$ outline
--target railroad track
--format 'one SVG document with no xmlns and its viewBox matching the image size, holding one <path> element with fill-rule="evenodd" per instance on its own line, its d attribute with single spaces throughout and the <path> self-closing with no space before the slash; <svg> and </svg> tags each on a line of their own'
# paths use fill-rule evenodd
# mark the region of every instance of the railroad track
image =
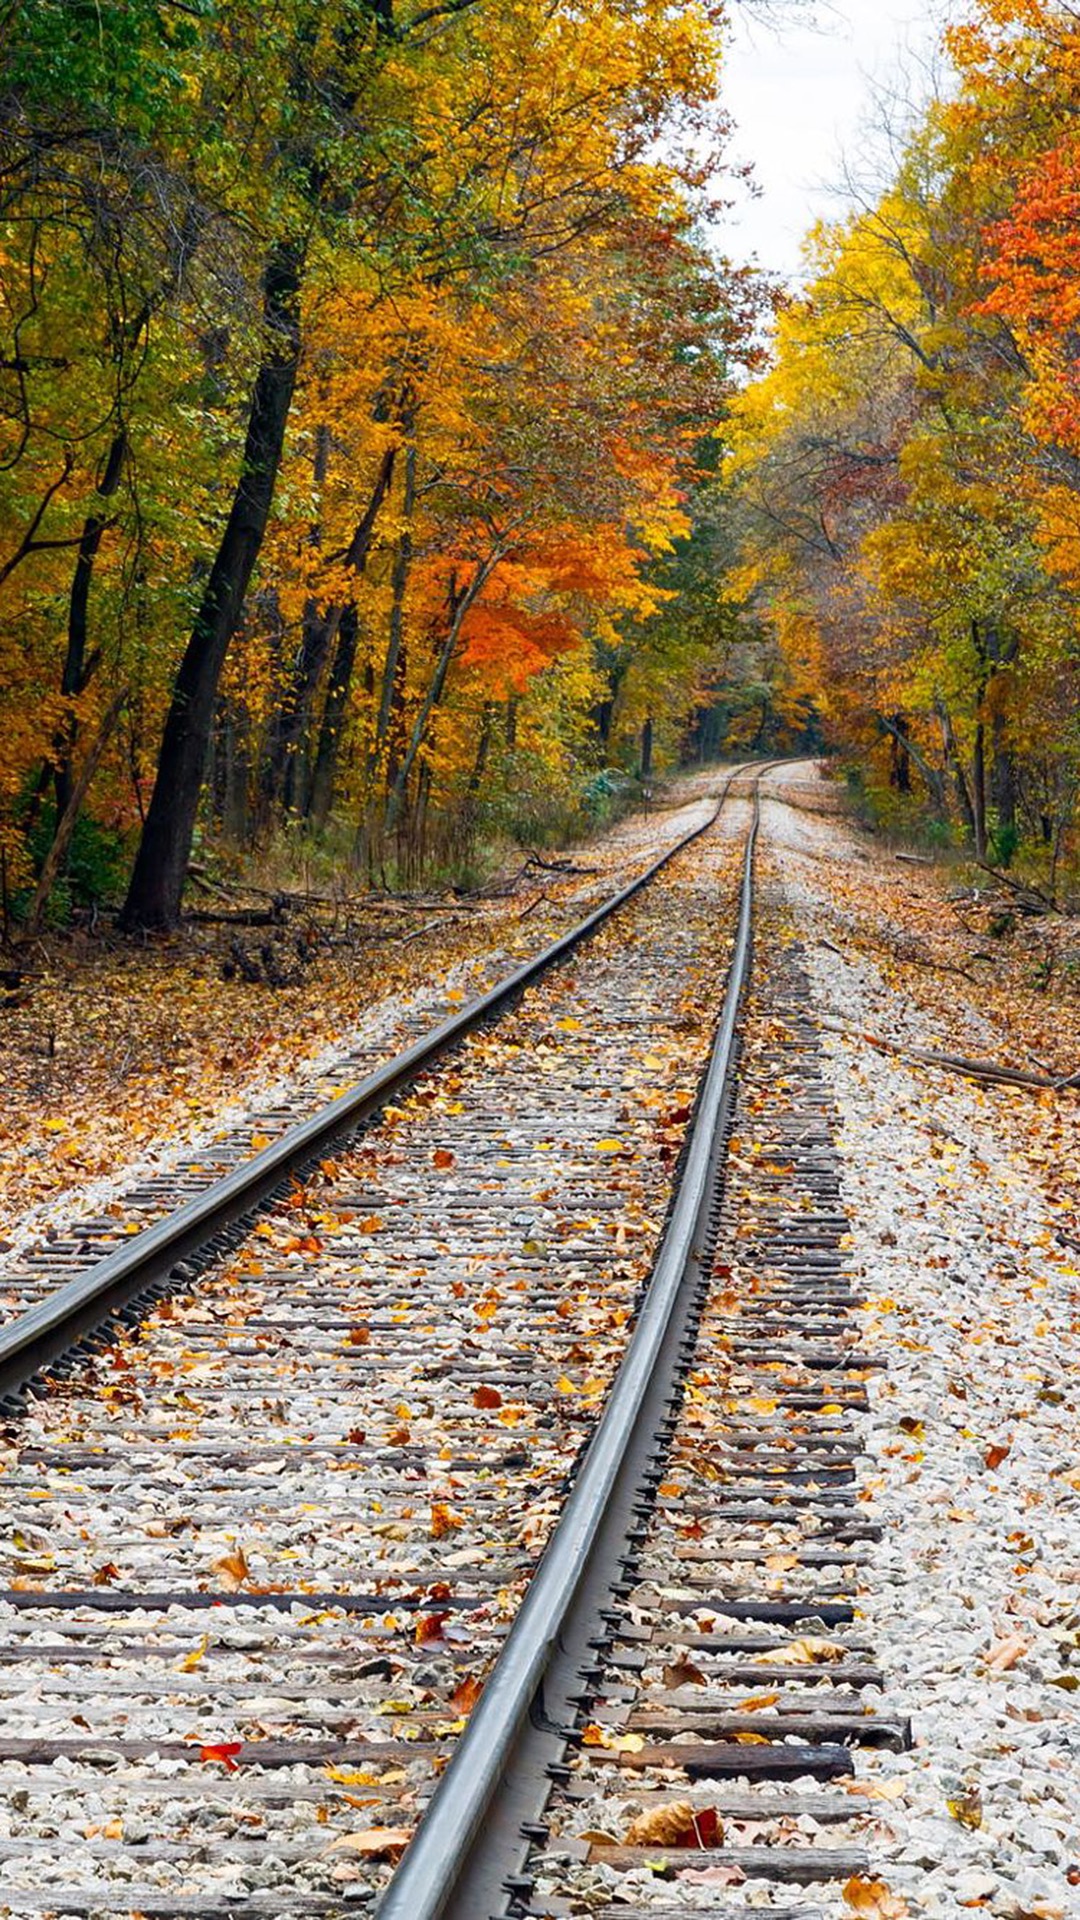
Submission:
<svg viewBox="0 0 1080 1920">
<path fill-rule="evenodd" d="M 0 1790 L 0 1912 L 256 1917 L 368 1910 L 449 1756 L 525 1594 L 622 1355 L 655 1249 L 704 1051 L 719 1012 L 741 847 L 724 829 L 713 833 L 691 836 L 582 927 L 362 1085 L 60 1288 L 38 1288 L 0 1332 L 0 1387 L 18 1399 L 0 1451 L 9 1528 L 0 1551 Z"/>
<path fill-rule="evenodd" d="M 736 1013 L 750 964 L 755 806 L 729 992 L 683 1178 L 632 1342 L 562 1516 L 480 1702 L 378 1912 L 380 1920 L 563 1920 L 708 1920 L 767 1912 L 775 1920 L 811 1920 L 878 1907 L 862 1830 L 871 1824 L 855 1769 L 911 1746 L 911 1725 L 888 1709 L 862 1614 L 876 1526 L 859 1497 L 857 1423 L 875 1361 L 860 1351 L 857 1294 L 845 1269 L 846 1216 L 806 977 L 771 904 L 767 968 L 747 1016 L 746 1058 L 736 1094 Z M 733 1115 L 729 1179 L 718 1178 Z"/>
</svg>

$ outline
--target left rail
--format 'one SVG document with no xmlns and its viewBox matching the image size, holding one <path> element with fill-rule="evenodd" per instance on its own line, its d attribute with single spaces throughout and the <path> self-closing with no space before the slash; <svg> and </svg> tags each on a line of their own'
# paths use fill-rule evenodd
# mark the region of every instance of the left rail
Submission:
<svg viewBox="0 0 1080 1920">
<path fill-rule="evenodd" d="M 747 770 L 739 766 L 730 772 L 711 816 L 656 858 L 634 879 L 532 959 L 517 967 L 471 1004 L 447 1018 L 419 1040 L 205 1190 L 0 1327 L 0 1406 L 15 1411 L 20 1393 L 117 1320 L 132 1316 L 161 1293 L 192 1279 L 206 1262 L 230 1251 L 266 1202 L 287 1193 L 290 1180 L 304 1174 L 333 1143 L 359 1127 L 444 1053 L 489 1018 L 503 1011 L 523 990 L 578 947 L 642 890 L 679 854 L 715 825 L 734 781 Z"/>
</svg>

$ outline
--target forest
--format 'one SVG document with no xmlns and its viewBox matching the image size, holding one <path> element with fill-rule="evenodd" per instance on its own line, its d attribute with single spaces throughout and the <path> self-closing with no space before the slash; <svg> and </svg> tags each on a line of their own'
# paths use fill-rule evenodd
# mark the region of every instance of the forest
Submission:
<svg viewBox="0 0 1080 1920">
<path fill-rule="evenodd" d="M 827 729 L 888 821 L 920 821 L 932 839 L 962 846 L 978 861 L 1006 869 L 1020 852 L 1052 891 L 1074 848 L 1080 765 L 1077 630 L 1080 547 L 1080 142 L 1075 115 L 1080 64 L 1080 11 L 1048 0 L 985 0 L 946 35 L 946 84 L 898 145 L 896 165 L 878 192 L 861 194 L 848 217 L 813 234 L 808 289 L 778 316 L 771 366 L 739 394 L 728 412 L 724 469 L 736 557 L 724 590 L 765 624 L 796 687 L 814 693 Z"/>
<path fill-rule="evenodd" d="M 12 0 L 0 10 L 0 890 L 5 938 L 105 900 L 134 934 L 176 927 L 190 876 L 304 846 L 359 884 L 399 885 L 466 872 L 487 846 L 551 841 L 598 820 L 660 769 L 696 754 L 835 749 L 877 813 L 1004 868 L 1022 854 L 1053 888 L 1070 861 L 1080 772 L 1074 628 L 1080 569 L 1080 142 L 1075 123 L 1080 13 L 1050 0 L 977 0 L 948 37 L 946 83 L 897 141 L 892 175 L 814 238 L 807 289 L 793 296 L 722 250 L 737 103 L 724 86 L 725 8 L 636 0 Z"/>
</svg>

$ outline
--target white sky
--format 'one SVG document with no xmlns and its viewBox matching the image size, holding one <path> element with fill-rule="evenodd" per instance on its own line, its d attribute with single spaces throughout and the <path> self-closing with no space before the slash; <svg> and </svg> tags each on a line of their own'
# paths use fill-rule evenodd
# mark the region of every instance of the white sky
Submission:
<svg viewBox="0 0 1080 1920">
<path fill-rule="evenodd" d="M 799 276 L 801 240 L 817 219 L 840 216 L 847 202 L 841 189 L 846 171 L 883 180 L 873 161 L 884 142 L 873 133 L 875 92 L 883 88 L 905 100 L 922 100 L 930 90 L 929 74 L 949 0 L 818 0 L 813 10 L 818 25 L 776 0 L 770 25 L 741 4 L 732 7 L 734 30 L 726 67 L 726 104 L 735 124 L 729 157 L 752 162 L 761 197 L 753 200 L 742 192 L 719 230 L 720 243 L 734 260 L 756 258 L 762 267 L 791 280 Z"/>
</svg>

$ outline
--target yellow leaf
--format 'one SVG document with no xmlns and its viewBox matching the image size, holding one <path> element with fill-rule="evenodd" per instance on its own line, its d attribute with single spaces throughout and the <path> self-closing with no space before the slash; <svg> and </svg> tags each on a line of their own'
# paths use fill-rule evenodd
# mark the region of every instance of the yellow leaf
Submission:
<svg viewBox="0 0 1080 1920">
<path fill-rule="evenodd" d="M 605 1153 L 617 1153 L 624 1150 L 624 1144 L 621 1140 L 613 1138 L 604 1138 L 595 1143 L 595 1151 Z"/>
<path fill-rule="evenodd" d="M 199 1644 L 178 1663 L 175 1670 L 181 1672 L 190 1672 L 195 1670 L 203 1659 L 210 1643 L 210 1635 L 205 1633 Z"/>
<path fill-rule="evenodd" d="M 635 1733 L 617 1734 L 595 1723 L 589 1723 L 583 1730 L 580 1737 L 584 1746 L 602 1748 L 607 1751 L 634 1753 L 639 1752 L 644 1748 L 645 1742 L 644 1737 Z"/>
<path fill-rule="evenodd" d="M 567 1017 L 556 1021 L 555 1025 L 558 1030 L 569 1033 L 579 1032 L 582 1027 L 582 1023 L 574 1018 Z"/>
<path fill-rule="evenodd" d="M 976 1786 L 964 1790 L 963 1794 L 947 1801 L 948 1811 L 959 1824 L 970 1831 L 978 1830 L 983 1825 L 983 1811 L 981 1797 Z"/>
</svg>

